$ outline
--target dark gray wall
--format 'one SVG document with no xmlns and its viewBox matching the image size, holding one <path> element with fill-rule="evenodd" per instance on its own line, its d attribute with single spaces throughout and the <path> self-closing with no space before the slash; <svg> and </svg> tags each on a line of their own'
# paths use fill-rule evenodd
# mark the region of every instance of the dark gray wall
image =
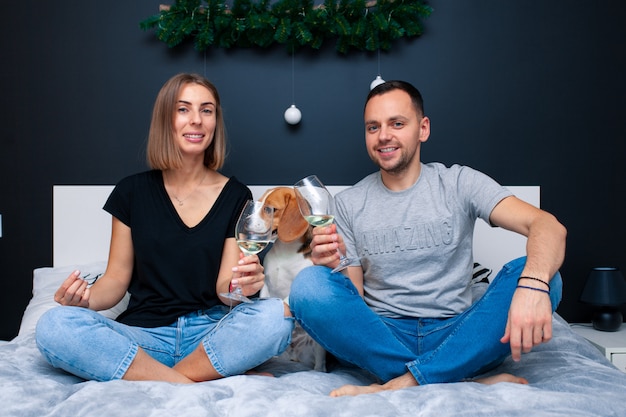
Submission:
<svg viewBox="0 0 626 417">
<path fill-rule="evenodd" d="M 377 54 L 357 53 L 341 56 L 329 45 L 320 51 L 303 51 L 295 56 L 295 102 L 304 114 L 302 124 L 291 129 L 281 115 L 292 102 L 292 60 L 281 47 L 265 50 L 213 50 L 204 54 L 187 47 L 170 49 L 139 28 L 139 22 L 158 11 L 159 1 L 146 0 L 95 2 L 64 0 L 52 2 L 25 0 L 3 5 L 3 23 L 0 27 L 1 70 L 0 181 L 0 212 L 3 222 L 3 236 L 0 240 L 0 337 L 7 340 L 16 334 L 23 309 L 30 297 L 32 269 L 52 263 L 51 189 L 53 184 L 112 184 L 125 175 L 144 169 L 144 146 L 153 100 L 163 82 L 178 71 L 200 71 L 216 83 L 222 96 L 232 151 L 224 171 L 250 184 L 289 183 L 314 172 L 330 184 L 352 184 L 374 169 L 363 147 L 362 106 L 370 82 L 378 72 Z M 434 12 L 426 22 L 424 37 L 411 41 L 401 41 L 379 58 L 383 78 L 410 80 L 422 90 L 433 131 L 422 152 L 424 160 L 466 164 L 482 170 L 508 185 L 541 185 L 543 207 L 555 214 L 569 229 L 567 256 L 562 272 L 566 283 L 560 313 L 570 321 L 589 321 L 590 309 L 576 301 L 590 267 L 601 265 L 626 266 L 626 227 L 624 219 L 626 111 L 626 4 L 620 0 L 474 1 L 458 2 L 432 0 Z"/>
</svg>

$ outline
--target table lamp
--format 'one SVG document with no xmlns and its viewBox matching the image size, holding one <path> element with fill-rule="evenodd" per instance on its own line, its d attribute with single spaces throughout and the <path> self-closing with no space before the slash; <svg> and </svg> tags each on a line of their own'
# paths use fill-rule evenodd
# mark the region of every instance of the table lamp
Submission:
<svg viewBox="0 0 626 417">
<path fill-rule="evenodd" d="M 596 330 L 605 331 L 618 331 L 623 321 L 623 317 L 619 307 L 626 302 L 626 282 L 621 272 L 618 268 L 610 267 L 597 267 L 592 269 L 580 297 L 580 301 L 597 307 L 593 313 L 592 324 Z"/>
</svg>

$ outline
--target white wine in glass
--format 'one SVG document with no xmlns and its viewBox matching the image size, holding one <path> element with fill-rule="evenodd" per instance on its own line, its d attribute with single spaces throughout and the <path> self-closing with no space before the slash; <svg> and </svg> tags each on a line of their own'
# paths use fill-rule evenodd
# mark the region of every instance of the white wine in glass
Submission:
<svg viewBox="0 0 626 417">
<path fill-rule="evenodd" d="M 333 198 L 331 194 L 321 181 L 315 175 L 311 175 L 297 182 L 294 186 L 296 197 L 300 211 L 305 220 L 312 226 L 326 226 L 334 223 L 334 215 L 331 214 Z M 340 256 L 340 264 L 331 272 L 337 272 L 346 268 L 351 261 L 337 249 Z"/>
<path fill-rule="evenodd" d="M 311 225 L 315 227 L 320 226 L 326 226 L 332 224 L 334 220 L 334 216 L 332 215 L 306 215 L 308 216 L 304 216 L 305 220 Z"/>
<path fill-rule="evenodd" d="M 240 249 L 246 256 L 259 253 L 268 246 L 272 239 L 273 219 L 274 209 L 259 201 L 248 200 L 241 213 L 237 222 L 235 230 L 235 236 L 237 244 Z M 241 289 L 238 285 L 232 292 L 224 293 L 219 294 L 227 298 L 244 302 L 253 302 L 243 294 Z"/>
</svg>

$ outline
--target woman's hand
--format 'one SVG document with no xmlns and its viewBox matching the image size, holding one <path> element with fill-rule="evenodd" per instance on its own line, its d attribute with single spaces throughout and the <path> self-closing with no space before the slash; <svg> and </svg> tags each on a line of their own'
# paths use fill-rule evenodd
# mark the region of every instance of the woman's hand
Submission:
<svg viewBox="0 0 626 417">
<path fill-rule="evenodd" d="M 233 276 L 231 283 L 232 287 L 241 287 L 243 294 L 248 297 L 253 295 L 260 291 L 263 287 L 265 277 L 264 272 L 264 268 L 260 263 L 260 258 L 256 255 L 252 255 L 246 256 L 241 252 L 237 266 L 232 268 Z"/>
<path fill-rule="evenodd" d="M 80 277 L 80 271 L 77 270 L 72 273 L 61 285 L 54 295 L 54 300 L 62 305 L 69 306 L 78 306 L 88 308 L 89 306 L 90 289 L 87 287 L 89 283 Z"/>
<path fill-rule="evenodd" d="M 316 265 L 321 265 L 333 268 L 339 264 L 340 252 L 345 254 L 345 245 L 341 236 L 336 231 L 336 225 L 332 224 L 327 226 L 313 228 L 313 237 L 310 245 L 312 262 Z"/>
</svg>

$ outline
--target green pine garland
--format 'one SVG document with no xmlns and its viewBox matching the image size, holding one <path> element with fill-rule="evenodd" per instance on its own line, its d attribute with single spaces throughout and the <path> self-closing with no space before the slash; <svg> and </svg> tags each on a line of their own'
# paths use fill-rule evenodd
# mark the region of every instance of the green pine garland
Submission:
<svg viewBox="0 0 626 417">
<path fill-rule="evenodd" d="M 336 50 L 345 54 L 351 49 L 373 51 L 390 49 L 393 41 L 403 37 L 418 37 L 424 32 L 421 21 L 431 14 L 432 8 L 420 0 L 326 0 L 320 5 L 315 6 L 312 0 L 232 0 L 230 7 L 222 0 L 175 0 L 174 5 L 161 7 L 161 12 L 139 23 L 143 30 L 155 29 L 157 38 L 172 48 L 187 39 L 194 39 L 195 48 L 200 51 L 213 47 L 227 48 L 236 47 L 267 47 L 277 44 L 286 45 L 290 53 L 303 46 L 319 49 L 327 39 L 336 39 Z"/>
</svg>

